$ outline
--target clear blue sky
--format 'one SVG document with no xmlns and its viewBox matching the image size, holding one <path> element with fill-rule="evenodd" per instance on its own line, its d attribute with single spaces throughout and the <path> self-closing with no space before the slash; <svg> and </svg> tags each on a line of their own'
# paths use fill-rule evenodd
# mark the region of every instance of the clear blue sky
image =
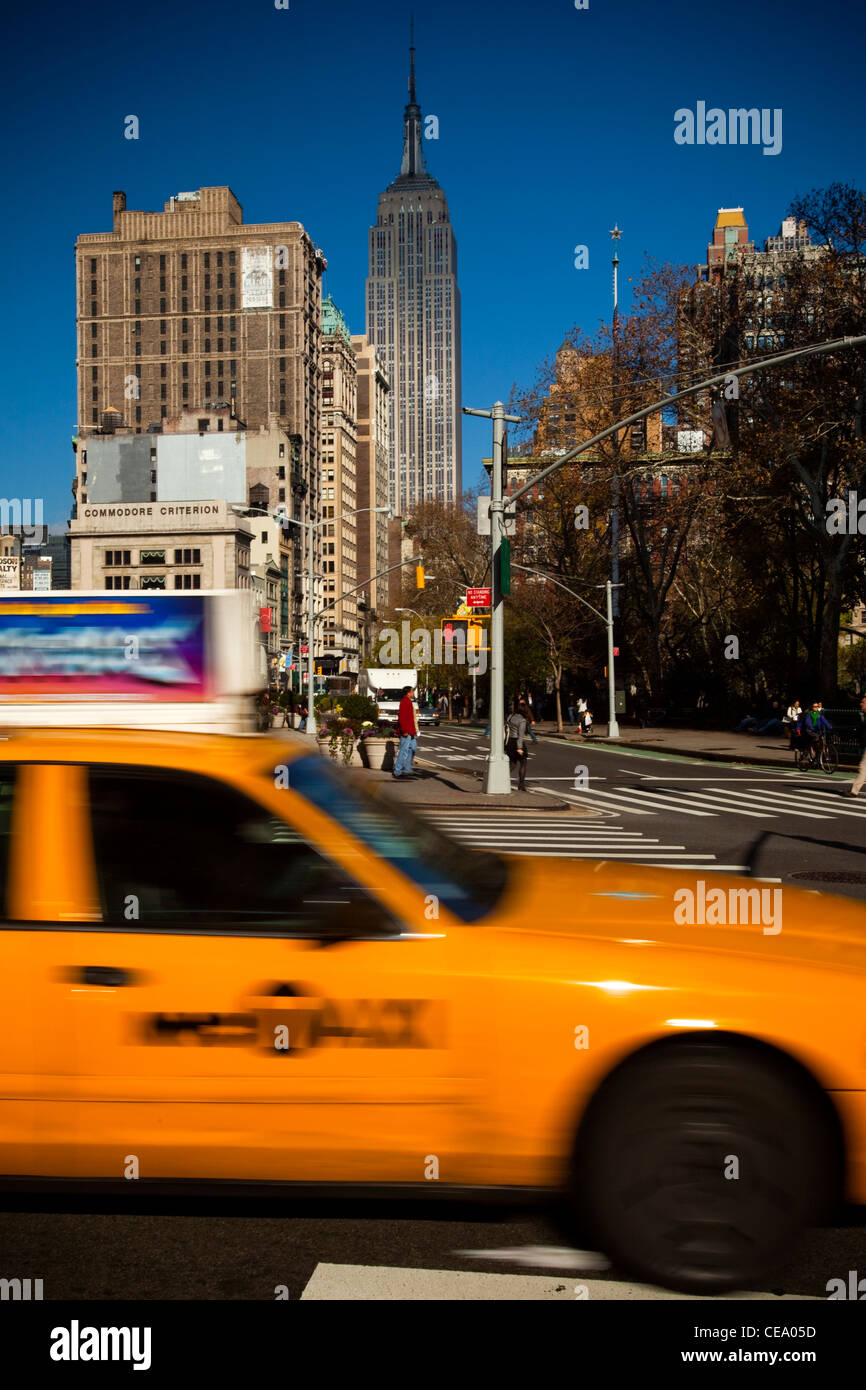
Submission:
<svg viewBox="0 0 866 1390">
<path fill-rule="evenodd" d="M 570 0 L 415 0 L 418 95 L 424 113 L 439 116 L 439 139 L 424 141 L 428 166 L 447 194 L 459 244 L 465 404 L 484 406 L 528 380 L 575 322 L 590 331 L 611 312 L 610 227 L 620 224 L 621 284 L 639 271 L 645 254 L 677 262 L 702 262 L 718 206 L 742 205 L 756 240 L 775 233 L 792 195 L 838 180 L 864 187 L 866 13 L 856 0 L 697 4 L 690 0 L 592 0 L 583 12 Z M 363 331 L 367 236 L 380 190 L 398 173 L 407 82 L 409 0 L 291 0 L 287 11 L 266 0 L 113 4 L 18 7 L 4 22 L 5 165 L 0 472 L 2 496 L 44 497 L 46 520 L 68 516 L 72 470 L 71 436 L 76 423 L 73 247 L 77 233 L 111 231 L 111 193 L 123 188 L 131 208 L 158 210 L 173 192 L 229 183 L 243 206 L 245 221 L 301 220 L 329 259 L 325 284 L 357 332 Z M 775 157 L 758 146 L 679 146 L 673 141 L 674 110 L 708 106 L 783 108 L 783 148 Z M 489 446 L 489 426 L 471 419 L 464 426 L 464 481 L 473 486 Z M 140 117 L 140 140 L 124 140 L 124 116 Z M 589 269 L 574 269 L 574 246 L 589 247 Z"/>
</svg>

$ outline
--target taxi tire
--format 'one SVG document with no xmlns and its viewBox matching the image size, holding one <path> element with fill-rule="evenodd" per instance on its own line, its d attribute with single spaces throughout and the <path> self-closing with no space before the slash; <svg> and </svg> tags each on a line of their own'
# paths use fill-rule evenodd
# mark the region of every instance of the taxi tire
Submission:
<svg viewBox="0 0 866 1390">
<path fill-rule="evenodd" d="M 841 1142 L 832 1106 L 813 1080 L 777 1052 L 733 1037 L 723 1042 L 717 1035 L 712 1041 L 666 1042 L 652 1046 L 622 1065 L 601 1088 L 581 1123 L 567 1198 L 578 1229 L 625 1274 L 681 1292 L 707 1294 L 761 1288 L 761 1278 L 779 1268 L 809 1224 L 820 1218 L 841 1189 Z M 738 1159 L 739 1177 L 725 1176 L 735 1170 L 730 1159 Z"/>
</svg>

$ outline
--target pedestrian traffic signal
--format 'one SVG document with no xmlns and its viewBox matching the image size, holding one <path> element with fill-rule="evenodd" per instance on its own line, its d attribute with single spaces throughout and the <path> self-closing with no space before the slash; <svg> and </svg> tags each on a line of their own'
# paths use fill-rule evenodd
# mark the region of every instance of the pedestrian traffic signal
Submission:
<svg viewBox="0 0 866 1390">
<path fill-rule="evenodd" d="M 423 565 L 416 565 L 416 588 L 422 591 L 425 587 L 425 577 Z"/>
</svg>

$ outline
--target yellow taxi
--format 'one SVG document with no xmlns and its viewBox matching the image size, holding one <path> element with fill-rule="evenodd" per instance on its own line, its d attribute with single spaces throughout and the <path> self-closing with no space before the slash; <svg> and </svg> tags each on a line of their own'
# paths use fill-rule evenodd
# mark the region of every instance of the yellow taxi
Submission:
<svg viewBox="0 0 866 1390">
<path fill-rule="evenodd" d="M 503 1197 L 548 1193 L 572 1236 L 607 1252 L 621 1271 L 688 1292 L 746 1287 L 779 1263 L 800 1231 L 836 1201 L 866 1199 L 866 1042 L 863 1019 L 866 911 L 858 902 L 726 877 L 699 879 L 685 871 L 472 853 L 335 767 L 300 738 L 27 729 L 4 738 L 0 758 L 0 1001 L 0 1172 L 6 1179 L 199 1180 L 390 1187 L 413 1194 L 498 1189 Z"/>
</svg>

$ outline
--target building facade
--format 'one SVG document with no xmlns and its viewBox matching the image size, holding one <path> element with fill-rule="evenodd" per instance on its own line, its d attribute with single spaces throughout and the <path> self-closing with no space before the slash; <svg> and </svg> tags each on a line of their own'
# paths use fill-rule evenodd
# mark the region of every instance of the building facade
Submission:
<svg viewBox="0 0 866 1390">
<path fill-rule="evenodd" d="M 250 522 L 223 500 L 198 503 L 133 503 L 81 506 L 78 517 L 70 521 L 72 590 L 185 590 L 250 588 L 250 549 L 252 534 Z"/>
<path fill-rule="evenodd" d="M 173 195 L 158 213 L 127 209 L 125 193 L 113 194 L 113 231 L 80 235 L 76 243 L 78 420 L 74 511 L 110 501 L 173 503 L 211 499 L 252 506 L 249 490 L 267 488 L 269 504 L 304 524 L 319 520 L 321 277 L 327 262 L 299 222 L 244 225 L 241 206 L 229 187 L 214 187 Z M 296 543 L 282 558 L 280 606 L 285 618 L 281 634 L 299 633 L 307 580 L 306 547 Z M 122 477 L 111 477 L 116 443 L 105 437 L 121 434 L 138 437 L 134 449 L 124 444 Z M 263 432 L 284 451 L 275 459 L 261 457 L 271 446 L 255 442 Z M 320 573 L 320 536 L 314 531 L 314 572 Z M 240 454 L 247 453 L 246 477 Z M 211 486 L 200 483 L 208 472 Z"/>
<path fill-rule="evenodd" d="M 390 385 L 390 461 L 389 500 L 396 514 L 408 515 L 416 503 L 428 500 L 454 501 L 462 492 L 461 415 L 461 319 L 457 272 L 457 245 L 444 192 L 424 166 L 421 108 L 416 101 L 413 47 L 410 60 L 409 101 L 405 109 L 403 153 L 400 174 L 379 197 L 377 223 L 369 231 L 369 270 L 366 293 L 366 337 L 381 350 Z"/>
<path fill-rule="evenodd" d="M 389 504 L 389 465 L 390 385 L 380 351 L 362 335 L 351 339 L 357 365 L 357 430 L 356 461 L 358 514 L 357 523 L 357 582 L 367 586 L 359 595 L 359 629 L 363 654 L 370 650 L 379 611 L 388 603 L 388 578 L 385 574 L 389 561 L 387 508 Z"/>
<path fill-rule="evenodd" d="M 357 369 L 350 331 L 342 314 L 329 296 L 322 306 L 322 414 L 321 463 L 323 607 L 327 606 L 321 619 L 322 667 L 324 674 L 357 673 L 359 649 L 358 620 L 358 595 L 353 592 L 358 584 L 357 563 L 357 450 Z M 335 603 L 337 595 L 350 594 L 346 599 Z"/>
</svg>

